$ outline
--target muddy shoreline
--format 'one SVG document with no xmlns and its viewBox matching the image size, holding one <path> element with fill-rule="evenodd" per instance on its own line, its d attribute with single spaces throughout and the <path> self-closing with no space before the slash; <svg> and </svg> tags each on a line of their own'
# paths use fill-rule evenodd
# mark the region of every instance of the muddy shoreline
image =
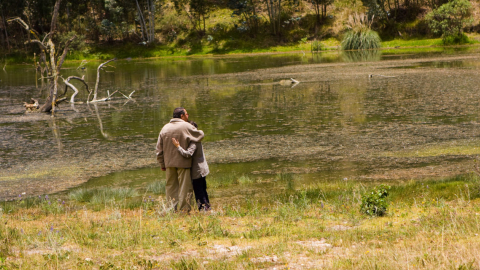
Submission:
<svg viewBox="0 0 480 270">
<path fill-rule="evenodd" d="M 287 169 L 295 173 L 314 172 L 331 160 L 363 163 L 370 173 L 358 176 L 358 180 L 390 180 L 441 177 L 470 172 L 474 159 L 480 151 L 472 148 L 480 137 L 480 124 L 472 114 L 480 115 L 478 107 L 480 93 L 471 85 L 480 85 L 477 68 L 480 56 L 473 54 L 469 55 L 359 63 L 336 63 L 290 66 L 235 73 L 185 77 L 180 81 L 154 85 L 160 91 L 178 83 L 193 93 L 205 92 L 205 84 L 199 83 L 208 80 L 209 96 L 227 89 L 245 88 L 258 89 L 263 108 L 258 111 L 257 131 L 249 121 L 250 130 L 239 130 L 229 138 L 205 142 L 206 155 L 210 163 L 232 163 L 262 160 L 276 160 L 318 165 L 305 168 L 292 166 Z M 55 119 L 45 115 L 21 114 L 21 104 L 12 104 L 12 100 L 19 101 L 28 94 L 14 93 L 12 99 L 2 103 L 2 116 L 0 120 L 1 140 L 0 171 L 0 199 L 13 199 L 25 192 L 28 197 L 62 191 L 85 183 L 88 179 L 117 171 L 156 166 L 154 148 L 161 123 L 157 123 L 150 133 L 133 136 L 121 135 L 120 131 L 108 131 L 119 134 L 110 137 L 99 131 L 100 125 L 96 119 L 109 119 L 112 109 L 104 104 L 98 113 L 89 105 L 76 105 L 77 113 L 68 106 L 63 106 Z M 309 126 L 304 115 L 289 115 L 289 110 L 295 109 L 310 99 L 321 99 L 326 96 L 333 96 L 339 100 L 338 105 L 306 108 L 311 114 L 324 114 L 330 121 L 318 120 L 315 125 Z M 284 119 L 290 121 L 283 127 L 269 121 L 261 122 L 262 114 L 270 108 L 285 112 Z M 85 124 L 97 126 L 90 139 L 77 138 L 70 132 Z M 300 85 L 294 88 L 278 86 L 276 82 L 290 77 L 300 81 Z M 447 150 L 421 156 L 401 154 L 437 147 Z M 436 62 L 472 62 L 468 66 L 437 68 Z M 139 97 L 132 111 L 150 102 L 148 97 Z M 287 126 L 300 121 L 308 124 L 291 130 Z M 369 78 L 369 74 L 395 76 L 391 78 L 375 77 Z M 432 81 L 447 88 L 431 88 Z M 456 143 L 456 151 L 448 151 L 450 143 Z M 283 169 L 264 169 L 273 174 Z M 243 106 L 251 106 L 254 112 L 256 105 L 246 102 Z M 374 118 L 386 118 L 376 122 L 368 120 Z M 121 108 L 123 102 L 110 104 Z M 441 117 L 441 125 L 434 121 Z M 289 130 L 281 135 L 282 128 Z M 218 110 L 217 114 L 229 113 Z M 380 107 L 376 105 L 380 102 L 385 103 Z M 445 91 L 450 87 L 456 91 Z"/>
</svg>

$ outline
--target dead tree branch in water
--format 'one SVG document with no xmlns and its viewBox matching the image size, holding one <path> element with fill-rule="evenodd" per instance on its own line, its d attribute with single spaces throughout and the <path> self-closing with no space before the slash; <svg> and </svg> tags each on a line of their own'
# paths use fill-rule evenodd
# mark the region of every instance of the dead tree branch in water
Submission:
<svg viewBox="0 0 480 270">
<path fill-rule="evenodd" d="M 53 40 L 56 30 L 57 20 L 59 16 L 59 12 L 61 0 L 56 0 L 51 23 L 51 30 L 44 38 L 42 42 L 37 32 L 35 31 L 26 23 L 22 19 L 18 17 L 8 20 L 10 21 L 15 21 L 24 27 L 28 31 L 34 35 L 36 39 L 29 41 L 29 42 L 38 44 L 45 58 L 50 57 L 49 58 L 50 62 L 45 59 L 45 64 L 47 72 L 47 76 L 50 87 L 49 94 L 44 104 L 38 109 L 42 112 L 52 112 L 53 116 L 56 108 L 54 106 L 67 98 L 57 99 L 58 89 L 58 81 L 60 70 L 65 60 L 70 44 L 76 37 L 75 35 L 67 41 L 64 47 L 62 55 L 60 57 L 56 57 L 56 46 Z"/>
<path fill-rule="evenodd" d="M 75 79 L 81 81 L 85 86 L 87 91 L 90 93 L 88 86 L 84 79 L 84 76 L 82 76 L 82 78 L 74 76 L 70 76 L 66 79 L 64 79 L 65 87 L 64 93 L 60 96 L 66 95 L 65 94 L 69 86 L 74 92 L 70 99 L 70 103 L 74 103 L 75 102 L 75 98 L 79 91 L 77 89 L 74 85 L 70 83 L 71 78 L 72 79 Z"/>
<path fill-rule="evenodd" d="M 97 100 L 97 96 L 99 83 L 100 79 L 100 71 L 104 66 L 110 62 L 117 60 L 116 59 L 116 58 L 109 60 L 108 61 L 103 63 L 98 66 L 97 71 L 97 77 L 94 91 L 94 95 L 92 101 L 88 101 L 90 102 L 94 102 L 103 101 L 107 99 L 100 100 Z"/>
<path fill-rule="evenodd" d="M 132 96 L 135 91 L 135 90 L 131 92 L 129 96 L 127 96 L 117 90 L 110 94 L 107 90 L 107 97 L 101 99 L 97 99 L 98 90 L 100 78 L 100 70 L 106 66 L 109 62 L 114 61 L 117 59 L 112 59 L 99 65 L 97 69 L 97 78 L 95 86 L 95 90 L 90 92 L 88 85 L 85 81 L 83 76 L 82 78 L 74 76 L 71 76 L 66 79 L 64 79 L 64 83 L 66 84 L 64 93 L 60 96 L 66 95 L 65 94 L 69 86 L 74 92 L 74 93 L 71 97 L 70 102 L 72 103 L 76 102 L 74 100 L 78 92 L 77 88 L 72 84 L 70 82 L 71 79 L 74 79 L 79 80 L 85 85 L 87 90 L 89 93 L 87 99 L 87 103 L 91 103 L 102 102 L 106 101 L 111 100 L 114 94 L 118 93 L 122 94 L 125 98 L 129 100 L 133 100 Z M 94 96 L 92 100 L 89 99 L 91 95 L 93 91 Z"/>
</svg>

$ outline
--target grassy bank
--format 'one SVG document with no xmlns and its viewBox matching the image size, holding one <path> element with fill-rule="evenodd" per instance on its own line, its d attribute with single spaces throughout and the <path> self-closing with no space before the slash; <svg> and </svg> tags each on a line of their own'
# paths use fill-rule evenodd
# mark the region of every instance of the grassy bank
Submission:
<svg viewBox="0 0 480 270">
<path fill-rule="evenodd" d="M 297 177 L 285 173 L 269 180 L 282 188 L 266 193 L 253 188 L 249 194 L 244 196 L 211 198 L 215 212 L 205 213 L 193 212 L 187 215 L 165 211 L 161 184 L 152 184 L 140 190 L 106 188 L 76 191 L 55 197 L 40 197 L 2 204 L 0 228 L 0 269 L 251 269 L 275 267 L 279 269 L 392 269 L 476 269 L 480 267 L 479 253 L 480 245 L 480 179 L 474 174 L 439 180 L 388 183 L 391 187 L 388 198 L 387 216 L 381 217 L 370 217 L 359 211 L 362 198 L 380 183 L 343 181 L 296 187 Z M 231 189 L 258 184 L 247 176 L 225 176 L 223 180 L 230 179 L 227 186 Z"/>
<path fill-rule="evenodd" d="M 83 50 L 70 52 L 67 61 L 94 60 L 103 60 L 115 58 L 121 59 L 130 58 L 134 59 L 147 58 L 174 57 L 215 55 L 227 55 L 261 53 L 298 52 L 311 53 L 313 48 L 316 53 L 314 42 L 308 41 L 303 41 L 293 44 L 273 45 L 267 42 L 256 42 L 239 40 L 214 44 L 205 41 L 195 44 L 186 44 L 181 46 L 175 45 L 145 45 L 128 43 L 124 44 L 107 44 L 99 46 L 87 45 Z M 408 40 L 400 39 L 395 39 L 382 42 L 381 50 L 387 53 L 393 54 L 398 51 L 409 49 L 414 51 L 419 49 L 423 52 L 431 50 L 433 51 L 444 47 L 441 38 L 434 39 L 412 39 Z M 5 55 L 3 60 L 5 64 L 24 63 L 33 63 L 33 53 L 22 53 L 18 52 Z M 340 46 L 340 41 L 334 38 L 320 41 L 320 51 L 339 50 Z M 471 35 L 469 43 L 463 46 L 474 46 L 479 43 L 478 36 Z"/>
</svg>

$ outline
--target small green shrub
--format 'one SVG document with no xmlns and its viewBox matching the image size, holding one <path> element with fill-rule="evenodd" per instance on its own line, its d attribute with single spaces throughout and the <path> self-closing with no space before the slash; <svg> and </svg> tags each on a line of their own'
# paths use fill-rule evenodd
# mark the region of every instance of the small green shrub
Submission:
<svg viewBox="0 0 480 270">
<path fill-rule="evenodd" d="M 368 193 L 364 194 L 362 197 L 362 201 L 360 211 L 368 215 L 373 216 L 383 216 L 386 214 L 388 205 L 386 199 L 389 194 L 388 191 L 390 188 L 390 186 L 382 185 L 378 186 L 373 189 Z"/>
<path fill-rule="evenodd" d="M 322 50 L 322 45 L 320 41 L 316 40 L 314 40 L 311 44 L 311 52 L 318 52 Z"/>
<path fill-rule="evenodd" d="M 461 34 L 454 36 L 446 36 L 442 38 L 443 44 L 446 45 L 465 44 L 471 43 L 467 36 L 463 33 Z"/>
</svg>

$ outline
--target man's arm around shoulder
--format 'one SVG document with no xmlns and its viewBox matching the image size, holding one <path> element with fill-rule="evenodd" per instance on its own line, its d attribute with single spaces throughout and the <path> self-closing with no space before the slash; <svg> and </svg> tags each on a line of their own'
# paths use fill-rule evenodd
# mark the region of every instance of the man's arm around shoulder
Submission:
<svg viewBox="0 0 480 270">
<path fill-rule="evenodd" d="M 204 132 L 202 130 L 198 130 L 198 129 L 191 125 L 188 128 L 188 133 L 189 131 L 190 135 L 189 137 L 191 142 L 200 142 L 204 137 Z"/>
</svg>

